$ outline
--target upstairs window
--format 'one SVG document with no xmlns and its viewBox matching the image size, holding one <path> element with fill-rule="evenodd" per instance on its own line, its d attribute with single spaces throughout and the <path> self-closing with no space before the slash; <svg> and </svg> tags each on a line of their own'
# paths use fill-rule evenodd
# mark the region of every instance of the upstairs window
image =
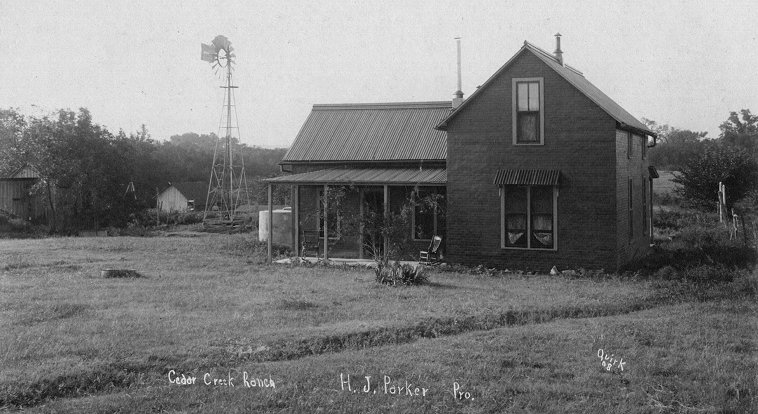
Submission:
<svg viewBox="0 0 758 414">
<path fill-rule="evenodd" d="M 512 101 L 513 109 L 513 143 L 517 145 L 539 145 L 544 144 L 544 115 L 543 108 L 544 104 L 543 89 L 543 82 L 542 78 L 523 78 L 521 79 L 513 79 L 513 97 Z"/>
<path fill-rule="evenodd" d="M 633 148 L 633 136 L 631 132 L 627 132 L 627 158 L 631 160 Z"/>
</svg>

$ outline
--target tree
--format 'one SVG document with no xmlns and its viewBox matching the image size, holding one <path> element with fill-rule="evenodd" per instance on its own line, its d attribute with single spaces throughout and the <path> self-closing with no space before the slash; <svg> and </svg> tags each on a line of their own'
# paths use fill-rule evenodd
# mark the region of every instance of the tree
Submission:
<svg viewBox="0 0 758 414">
<path fill-rule="evenodd" d="M 104 128 L 94 123 L 88 110 L 82 107 L 77 114 L 67 109 L 58 111 L 56 120 L 48 117 L 30 119 L 20 144 L 29 164 L 33 166 L 40 176 L 40 180 L 35 186 L 35 191 L 46 197 L 52 214 L 51 223 L 53 230 L 74 230 L 102 226 L 119 226 L 124 224 L 129 214 L 136 211 L 138 206 L 134 199 L 126 197 L 125 191 L 134 174 L 133 147 L 123 141 L 123 133 L 115 137 Z"/>
<path fill-rule="evenodd" d="M 652 131 L 656 133 L 658 137 L 657 139 L 658 143 L 665 143 L 669 134 L 672 129 L 668 124 L 658 124 L 656 121 L 643 117 L 642 122 Z"/>
<path fill-rule="evenodd" d="M 24 131 L 27 126 L 26 119 L 14 109 L 0 110 L 0 176 L 5 176 L 13 172 L 22 166 L 26 161 L 23 151 L 20 145 Z"/>
<path fill-rule="evenodd" d="M 758 134 L 758 115 L 752 115 L 749 109 L 742 109 L 739 114 L 733 110 L 727 120 L 720 125 L 720 128 L 722 132 L 722 137 L 737 134 L 748 134 L 753 135 Z"/>
<path fill-rule="evenodd" d="M 749 109 L 742 109 L 739 113 L 735 112 L 731 112 L 727 120 L 720 125 L 721 133 L 720 138 L 726 143 L 744 148 L 755 157 L 758 157 L 758 115 L 752 115 Z"/>
<path fill-rule="evenodd" d="M 719 142 L 705 142 L 703 151 L 694 157 L 689 159 L 675 175 L 674 182 L 682 185 L 676 190 L 679 195 L 692 204 L 710 210 L 714 209 L 717 201 L 718 183 L 722 181 L 727 188 L 727 197 L 726 204 L 728 208 L 748 194 L 758 183 L 758 163 L 746 150 Z"/>
<path fill-rule="evenodd" d="M 651 148 L 648 152 L 650 163 L 662 169 L 679 170 L 687 161 L 701 152 L 703 148 L 702 143 L 707 140 L 707 132 L 698 132 L 680 129 L 664 124 L 658 124 L 654 121 L 643 118 L 643 122 L 652 130 L 658 134 L 657 145 Z"/>
</svg>

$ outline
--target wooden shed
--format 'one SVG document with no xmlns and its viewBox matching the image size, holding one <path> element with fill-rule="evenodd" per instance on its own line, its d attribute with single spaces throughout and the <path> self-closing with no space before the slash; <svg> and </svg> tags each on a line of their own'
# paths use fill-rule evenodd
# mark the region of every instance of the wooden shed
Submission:
<svg viewBox="0 0 758 414">
<path fill-rule="evenodd" d="M 208 185 L 206 182 L 181 182 L 172 184 L 159 193 L 157 200 L 157 208 L 166 212 L 204 211 L 207 197 Z"/>
<path fill-rule="evenodd" d="M 4 214 L 22 218 L 26 220 L 43 220 L 47 214 L 44 205 L 44 198 L 33 193 L 33 186 L 39 181 L 39 175 L 31 166 L 25 165 L 6 177 L 0 178 L 0 209 Z"/>
</svg>

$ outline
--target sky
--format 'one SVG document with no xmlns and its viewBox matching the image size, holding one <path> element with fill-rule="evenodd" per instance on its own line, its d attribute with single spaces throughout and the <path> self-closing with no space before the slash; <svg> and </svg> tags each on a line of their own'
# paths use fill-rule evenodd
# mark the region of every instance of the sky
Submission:
<svg viewBox="0 0 758 414">
<path fill-rule="evenodd" d="M 710 137 L 718 137 L 720 125 L 731 112 L 746 108 L 758 113 L 758 24 L 758 1 L 514 1 L 502 0 L 362 1 L 23 1 L 0 0 L 0 108 L 18 108 L 22 113 L 39 116 L 63 109 L 89 108 L 95 122 L 115 131 L 136 132 L 144 123 L 153 138 L 161 141 L 185 132 L 219 133 L 224 79 L 200 58 L 200 46 L 221 33 L 229 38 L 238 58 L 233 73 L 240 140 L 250 146 L 286 147 L 291 144 L 314 104 L 373 102 L 435 101 L 452 99 L 456 86 L 456 37 L 462 37 L 462 88 L 467 97 L 519 50 L 525 40 L 551 52 L 555 49 L 554 33 L 561 32 L 565 63 L 582 71 L 588 79 L 638 119 L 643 117 L 682 129 L 708 132 Z"/>
</svg>

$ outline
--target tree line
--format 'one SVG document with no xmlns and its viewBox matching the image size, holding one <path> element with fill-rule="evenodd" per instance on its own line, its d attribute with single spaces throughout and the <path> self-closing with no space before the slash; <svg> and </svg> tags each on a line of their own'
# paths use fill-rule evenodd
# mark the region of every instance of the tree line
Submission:
<svg viewBox="0 0 758 414">
<path fill-rule="evenodd" d="M 144 124 L 139 131 L 127 134 L 121 130 L 115 134 L 94 122 L 88 109 L 82 108 L 77 111 L 61 110 L 52 115 L 40 117 L 24 116 L 14 109 L 0 109 L 0 177 L 7 176 L 26 164 L 33 167 L 41 177 L 30 191 L 45 200 L 48 212 L 48 222 L 54 231 L 109 226 L 122 227 L 137 215 L 156 205 L 156 191 L 166 188 L 170 182 L 199 181 L 207 182 L 217 140 L 216 134 L 186 133 L 172 136 L 166 141 L 153 140 Z M 707 137 L 707 133 L 681 129 L 646 119 L 642 119 L 658 136 L 658 143 L 648 151 L 650 163 L 660 169 L 677 171 L 675 181 L 680 184 L 679 194 L 691 204 L 713 209 L 719 181 L 727 185 L 728 207 L 743 199 L 755 208 L 758 202 L 758 116 L 752 114 L 748 108 L 732 113 L 720 126 L 721 134 L 716 138 Z M 260 179 L 280 174 L 278 164 L 287 149 L 264 149 L 235 142 L 236 150 L 243 155 L 250 194 L 254 201 L 266 202 L 265 188 Z M 285 186 L 275 186 L 275 204 L 285 204 L 288 196 Z"/>
<path fill-rule="evenodd" d="M 740 201 L 744 209 L 755 210 L 758 206 L 758 115 L 753 115 L 749 109 L 743 109 L 738 112 L 734 110 L 720 126 L 720 136 L 715 138 L 708 137 L 707 133 L 681 129 L 642 118 L 649 128 L 658 134 L 657 144 L 648 151 L 650 164 L 655 165 L 658 169 L 675 171 L 674 182 L 680 184 L 677 193 L 690 205 L 706 209 L 713 209 L 717 200 L 718 183 L 722 181 L 727 187 L 727 207 L 730 208 Z"/>
<path fill-rule="evenodd" d="M 190 181 L 208 181 L 217 140 L 216 134 L 186 133 L 172 136 L 166 141 L 153 140 L 144 124 L 140 130 L 128 134 L 121 130 L 115 134 L 94 122 L 88 109 L 82 108 L 77 111 L 61 110 L 52 115 L 39 117 L 21 115 L 16 109 L 0 109 L 0 177 L 7 176 L 25 165 L 31 166 L 41 177 L 30 191 L 45 200 L 48 216 L 48 223 L 53 231 L 59 231 L 108 226 L 121 227 L 141 213 L 156 206 L 156 192 L 164 189 L 171 183 Z M 259 180 L 280 174 L 278 164 L 287 149 L 265 149 L 240 143 L 235 139 L 235 151 L 242 153 L 251 197 L 263 201 L 264 187 Z"/>
</svg>

